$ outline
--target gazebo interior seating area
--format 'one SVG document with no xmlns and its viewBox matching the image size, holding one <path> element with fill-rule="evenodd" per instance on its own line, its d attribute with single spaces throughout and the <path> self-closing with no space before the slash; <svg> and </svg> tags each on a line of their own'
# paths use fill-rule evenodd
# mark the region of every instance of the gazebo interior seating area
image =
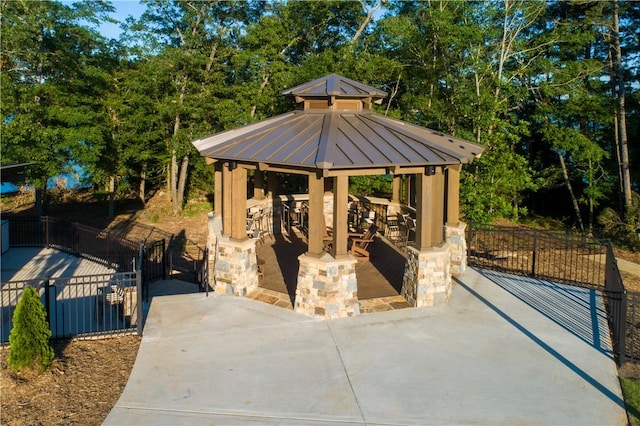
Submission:
<svg viewBox="0 0 640 426">
<path fill-rule="evenodd" d="M 466 265 L 465 225 L 459 219 L 459 179 L 461 167 L 481 154 L 484 148 L 470 142 L 373 112 L 373 104 L 380 104 L 387 94 L 383 91 L 332 73 L 313 81 L 282 91 L 298 106 L 293 111 L 193 141 L 194 145 L 214 168 L 214 209 L 209 219 L 210 286 L 218 294 L 254 298 L 312 316 L 329 319 L 382 310 L 439 305 L 448 302 L 453 277 L 462 273 Z M 350 176 L 387 176 L 392 182 L 392 196 L 384 198 L 356 196 L 348 192 Z"/>
</svg>

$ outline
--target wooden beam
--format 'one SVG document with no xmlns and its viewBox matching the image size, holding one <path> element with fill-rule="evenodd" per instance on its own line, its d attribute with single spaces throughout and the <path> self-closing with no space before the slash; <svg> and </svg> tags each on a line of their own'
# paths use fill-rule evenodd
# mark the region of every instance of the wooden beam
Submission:
<svg viewBox="0 0 640 426">
<path fill-rule="evenodd" d="M 414 245 L 419 251 L 433 247 L 432 241 L 433 235 L 432 215 L 434 198 L 432 198 L 435 176 L 428 176 L 423 173 L 416 175 L 416 193 L 417 197 L 416 220 L 416 239 Z"/>
<path fill-rule="evenodd" d="M 222 216 L 223 207 L 223 173 L 222 171 L 223 167 L 222 163 L 218 162 L 214 164 L 214 216 Z"/>
<path fill-rule="evenodd" d="M 323 254 L 323 238 L 325 229 L 324 208 L 324 178 L 315 174 L 310 174 L 308 183 L 309 193 L 308 242 L 308 248 L 307 255 L 320 258 Z"/>
<path fill-rule="evenodd" d="M 265 198 L 264 183 L 264 172 L 258 169 L 256 169 L 254 173 L 254 190 L 253 197 L 258 200 L 261 200 Z"/>
<path fill-rule="evenodd" d="M 400 203 L 401 197 L 400 198 L 402 180 L 402 176 L 400 175 L 395 175 L 393 176 L 392 185 L 392 197 L 391 202 L 394 203 Z"/>
<path fill-rule="evenodd" d="M 217 161 L 216 159 L 208 157 L 205 157 L 205 161 L 207 165 L 211 165 L 216 163 Z"/>
<path fill-rule="evenodd" d="M 332 256 L 337 259 L 348 256 L 348 201 L 348 182 L 349 180 L 347 176 L 333 177 L 333 241 Z"/>
<path fill-rule="evenodd" d="M 246 228 L 247 208 L 247 171 L 243 166 L 238 166 L 231 172 L 232 188 L 231 201 L 232 205 L 231 224 L 231 239 L 234 241 L 243 241 L 248 239 Z"/>
<path fill-rule="evenodd" d="M 267 172 L 267 182 L 268 192 L 272 198 L 275 198 L 277 194 L 278 182 L 278 177 L 276 173 L 271 170 Z"/>
<path fill-rule="evenodd" d="M 446 222 L 450 225 L 456 225 L 459 221 L 459 205 L 460 173 L 461 165 L 454 165 L 448 167 L 446 171 Z"/>
<path fill-rule="evenodd" d="M 225 162 L 222 168 L 223 186 L 222 206 L 223 228 L 223 235 L 229 236 L 231 233 L 231 225 L 232 221 L 231 217 L 232 211 L 232 197 L 231 172 L 228 166 L 228 162 Z"/>
<path fill-rule="evenodd" d="M 444 205 L 445 201 L 444 186 L 444 178 L 443 169 L 440 167 L 436 167 L 435 173 L 433 176 L 433 190 L 430 196 L 432 200 L 431 203 L 431 219 L 432 231 L 431 246 L 441 246 L 444 238 Z"/>
</svg>

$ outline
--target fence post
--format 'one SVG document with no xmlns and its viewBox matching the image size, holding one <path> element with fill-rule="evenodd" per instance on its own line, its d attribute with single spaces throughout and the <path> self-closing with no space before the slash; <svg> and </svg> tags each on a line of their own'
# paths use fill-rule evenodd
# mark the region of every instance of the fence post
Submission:
<svg viewBox="0 0 640 426">
<path fill-rule="evenodd" d="M 49 223 L 48 216 L 44 216 L 42 219 L 44 223 L 45 233 L 45 239 L 46 247 L 48 248 L 50 247 L 49 232 Z"/>
<path fill-rule="evenodd" d="M 535 278 L 536 276 L 536 267 L 537 247 L 537 231 L 535 228 L 533 231 L 533 244 L 532 263 L 532 267 L 531 276 Z"/>
<path fill-rule="evenodd" d="M 49 288 L 49 278 L 44 279 L 44 302 L 45 310 L 47 313 L 47 324 L 49 324 L 49 329 L 51 329 L 51 291 Z"/>
<path fill-rule="evenodd" d="M 164 281 L 166 278 L 166 257 L 165 259 L 166 253 L 166 247 L 165 240 L 163 237 L 162 242 L 162 255 L 161 259 L 162 269 L 162 277 Z"/>
<path fill-rule="evenodd" d="M 627 314 L 627 293 L 624 289 L 620 294 L 620 305 L 618 323 L 618 334 L 619 360 L 620 366 L 625 362 L 626 346 L 626 330 L 627 322 L 626 318 Z"/>
<path fill-rule="evenodd" d="M 142 280 L 141 271 L 139 268 L 136 274 L 136 286 L 137 300 L 136 304 L 137 314 L 137 322 L 136 326 L 138 335 L 141 336 L 143 331 L 143 309 Z"/>
</svg>

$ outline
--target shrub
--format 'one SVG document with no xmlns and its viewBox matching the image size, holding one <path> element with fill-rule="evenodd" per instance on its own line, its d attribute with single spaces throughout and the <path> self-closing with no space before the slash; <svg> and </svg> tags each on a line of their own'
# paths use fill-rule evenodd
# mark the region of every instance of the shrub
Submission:
<svg viewBox="0 0 640 426">
<path fill-rule="evenodd" d="M 640 229 L 640 195 L 636 193 L 632 193 L 632 207 L 626 213 L 625 217 L 621 217 L 617 212 L 610 208 L 605 208 L 599 216 L 598 221 L 603 227 L 604 235 L 620 245 L 622 245 L 632 250 L 640 250 L 640 238 L 637 233 Z"/>
<path fill-rule="evenodd" d="M 46 311 L 39 297 L 38 291 L 32 287 L 26 287 L 16 307 L 13 317 L 13 327 L 9 335 L 10 348 L 8 360 L 9 367 L 14 371 L 35 367 L 42 371 L 48 367 L 54 359 L 55 353 L 50 343 L 51 333 L 46 318 Z"/>
</svg>

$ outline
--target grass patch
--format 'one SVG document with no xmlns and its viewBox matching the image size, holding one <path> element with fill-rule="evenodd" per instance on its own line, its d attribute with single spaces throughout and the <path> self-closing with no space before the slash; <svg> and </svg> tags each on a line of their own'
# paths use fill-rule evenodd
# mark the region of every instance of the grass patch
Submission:
<svg viewBox="0 0 640 426">
<path fill-rule="evenodd" d="M 622 377 L 620 379 L 625 402 L 626 407 L 629 417 L 630 424 L 633 426 L 640 426 L 640 379 L 633 379 Z"/>
<path fill-rule="evenodd" d="M 199 201 L 193 201 L 195 202 L 190 202 L 185 206 L 184 211 L 184 215 L 188 217 L 195 217 L 203 213 L 211 211 L 211 207 L 210 203 L 206 202 Z"/>
</svg>

